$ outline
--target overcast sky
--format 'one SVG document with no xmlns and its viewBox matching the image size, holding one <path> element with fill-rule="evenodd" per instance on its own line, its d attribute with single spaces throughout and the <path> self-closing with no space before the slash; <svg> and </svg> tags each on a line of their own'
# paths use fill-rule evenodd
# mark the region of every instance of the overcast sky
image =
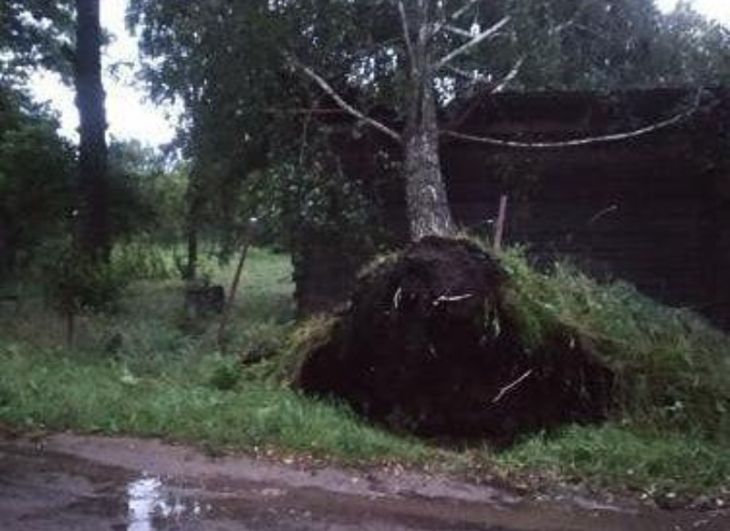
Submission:
<svg viewBox="0 0 730 531">
<path fill-rule="evenodd" d="M 135 86 L 134 75 L 138 61 L 136 40 L 125 31 L 124 16 L 128 0 L 101 0 L 102 25 L 114 38 L 114 42 L 106 49 L 104 59 L 104 83 L 107 94 L 107 119 L 109 123 L 109 132 L 116 137 L 126 139 L 138 139 L 152 145 L 158 145 L 168 142 L 173 139 L 176 113 L 174 109 L 156 107 L 147 101 L 143 87 Z M 34 77 L 30 87 L 38 100 L 49 102 L 61 115 L 63 134 L 72 139 L 77 140 L 78 115 L 74 105 L 74 96 L 71 89 L 62 85 L 59 79 L 49 74 L 39 74 Z M 730 24 L 730 0 L 695 0 L 694 5 L 697 10 L 709 16 Z M 111 65 L 120 62 L 132 63 L 136 67 L 124 69 L 115 77 L 108 71 Z M 672 11 L 678 0 L 656 0 L 662 11 Z"/>
<path fill-rule="evenodd" d="M 170 141 L 174 137 L 175 113 L 169 108 L 160 108 L 147 101 L 145 91 L 134 78 L 135 70 L 138 64 L 137 40 L 126 32 L 124 18 L 128 0 L 100 0 L 102 25 L 113 37 L 113 42 L 107 47 L 103 58 L 104 72 L 104 85 L 107 95 L 107 118 L 110 134 L 122 139 L 137 139 L 156 146 Z M 35 75 L 30 88 L 40 101 L 50 101 L 52 106 L 61 113 L 62 131 L 64 136 L 77 140 L 78 115 L 74 104 L 74 95 L 71 89 L 62 85 L 56 76 L 48 74 Z M 136 67 L 117 69 L 117 75 L 113 76 L 109 70 L 111 65 L 121 62 L 133 63 Z M 173 119 L 168 119 L 169 114 L 173 115 Z"/>
<path fill-rule="evenodd" d="M 693 4 L 696 10 L 709 16 L 730 24 L 730 0 L 694 0 Z M 663 11 L 671 11 L 678 2 L 677 0 L 657 0 L 657 3 Z"/>
</svg>

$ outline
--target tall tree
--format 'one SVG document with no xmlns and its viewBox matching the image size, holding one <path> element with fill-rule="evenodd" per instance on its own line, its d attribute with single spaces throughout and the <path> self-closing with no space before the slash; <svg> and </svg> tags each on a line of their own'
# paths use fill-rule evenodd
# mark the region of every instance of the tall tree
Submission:
<svg viewBox="0 0 730 531">
<path fill-rule="evenodd" d="M 406 124 L 402 139 L 404 146 L 404 170 L 406 186 L 406 195 L 411 236 L 414 240 L 431 234 L 450 235 L 454 230 L 454 224 L 449 206 L 439 158 L 439 130 L 437 122 L 434 81 L 440 67 L 446 64 L 458 53 L 459 49 L 438 60 L 432 43 L 438 29 L 433 25 L 447 23 L 437 18 L 438 5 L 427 0 L 418 0 L 410 3 L 409 10 L 401 0 L 398 4 L 402 21 L 407 53 L 407 101 Z M 477 35 L 469 43 L 473 45 L 495 33 L 504 23 L 500 23 Z"/>
<path fill-rule="evenodd" d="M 402 100 L 405 104 L 405 126 L 400 133 L 366 115 L 345 101 L 331 85 L 312 68 L 294 59 L 292 64 L 313 81 L 345 111 L 389 136 L 402 145 L 406 198 L 411 239 L 416 240 L 430 235 L 451 236 L 455 230 L 439 159 L 439 139 L 441 135 L 454 133 L 440 130 L 436 113 L 439 93 L 444 97 L 454 85 L 454 74 L 472 78 L 472 85 L 479 80 L 480 70 L 488 72 L 492 65 L 486 44 L 517 32 L 508 26 L 515 25 L 510 15 L 485 18 L 479 15 L 483 0 L 415 0 L 407 3 L 402 0 L 392 0 L 398 11 L 402 27 L 400 54 L 396 60 L 396 66 L 405 72 Z M 520 57 L 506 74 L 496 78 L 490 73 L 491 92 L 502 89 L 519 71 L 525 58 Z M 548 35 L 558 35 L 574 24 L 574 19 L 549 20 Z M 541 13 L 531 14 L 528 20 L 540 20 L 539 14 L 550 13 L 549 3 L 540 3 Z M 496 139 L 461 136 L 462 141 L 500 142 Z M 613 137 L 584 139 L 584 143 L 618 139 Z M 654 127 L 645 130 L 627 133 L 625 137 L 652 131 Z M 610 7 L 623 4 L 632 4 L 631 0 L 611 2 Z M 673 119 L 656 127 L 675 123 Z"/>
<path fill-rule="evenodd" d="M 37 258 L 37 251 L 41 245 L 65 233 L 67 217 L 73 204 L 72 186 L 74 169 L 74 151 L 69 143 L 60 138 L 57 133 L 58 123 L 43 107 L 32 104 L 29 99 L 16 91 L 0 87 L 0 284 L 6 276 L 12 276 L 27 268 L 31 259 Z"/>
<path fill-rule="evenodd" d="M 438 110 L 454 99 L 465 98 L 477 92 L 488 94 L 506 89 L 610 89 L 681 83 L 673 68 L 655 60 L 662 29 L 653 0 L 565 0 L 525 2 L 521 0 L 304 0 L 300 2 L 224 0 L 183 5 L 172 1 L 133 0 L 133 14 L 143 29 L 143 50 L 152 58 L 147 73 L 155 89 L 180 95 L 194 93 L 193 104 L 185 103 L 191 115 L 193 156 L 212 156 L 241 176 L 257 150 L 275 154 L 270 163 L 301 160 L 301 150 L 281 146 L 316 145 L 301 139 L 313 136 L 307 120 L 327 101 L 354 117 L 354 135 L 361 126 L 373 127 L 402 149 L 403 172 L 412 237 L 450 233 L 454 230 L 439 165 L 438 137 L 453 134 L 439 129 Z M 384 103 L 396 113 L 386 122 L 371 111 Z M 499 143 L 499 139 L 461 139 Z M 590 141 L 617 140 L 621 135 L 606 139 L 584 139 Z"/>
<path fill-rule="evenodd" d="M 80 244 L 85 253 L 94 260 L 107 261 L 111 250 L 109 223 L 107 170 L 107 158 L 105 98 L 101 74 L 101 53 L 102 37 L 99 0 L 76 0 L 77 15 L 76 54 L 74 77 L 76 89 L 76 103 L 80 117 L 79 178 L 81 196 L 80 221 Z"/>
<path fill-rule="evenodd" d="M 30 68 L 41 66 L 61 74 L 67 79 L 71 74 L 72 54 L 70 43 L 73 30 L 73 0 L 5 0 L 0 5 L 0 83 L 6 84 L 22 82 L 27 78 Z"/>
</svg>

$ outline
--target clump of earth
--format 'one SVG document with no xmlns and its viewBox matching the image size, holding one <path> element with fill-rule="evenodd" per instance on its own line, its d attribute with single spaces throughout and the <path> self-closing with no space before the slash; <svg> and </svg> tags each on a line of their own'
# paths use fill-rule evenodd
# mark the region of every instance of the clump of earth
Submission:
<svg viewBox="0 0 730 531">
<path fill-rule="evenodd" d="M 514 283 L 492 255 L 470 241 L 432 237 L 413 244 L 394 257 L 377 264 L 361 275 L 347 310 L 340 315 L 328 338 L 307 352 L 294 383 L 307 393 L 343 399 L 362 415 L 396 429 L 427 436 L 480 437 L 507 444 L 523 433 L 549 429 L 568 423 L 594 423 L 605 419 L 612 405 L 613 373 L 596 353 L 592 343 L 578 331 L 557 320 L 544 328 L 538 341 L 528 338 Z"/>
</svg>

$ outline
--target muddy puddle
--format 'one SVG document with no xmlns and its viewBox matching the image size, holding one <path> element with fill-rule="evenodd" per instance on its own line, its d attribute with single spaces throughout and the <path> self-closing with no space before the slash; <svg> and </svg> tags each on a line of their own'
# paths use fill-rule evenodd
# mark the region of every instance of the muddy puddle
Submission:
<svg viewBox="0 0 730 531">
<path fill-rule="evenodd" d="M 459 482 L 443 477 L 382 470 L 359 472 L 330 468 L 307 469 L 248 458 L 211 458 L 190 449 L 151 441 L 56 435 L 40 443 L 25 441 L 0 441 L 0 529 L 5 531 L 48 530 L 109 530 L 122 531 L 272 529 L 290 530 L 389 529 L 537 530 L 683 530 L 730 531 L 730 513 L 721 511 L 663 511 L 630 504 L 612 504 L 578 497 L 555 500 L 526 499 L 502 489 Z"/>
</svg>

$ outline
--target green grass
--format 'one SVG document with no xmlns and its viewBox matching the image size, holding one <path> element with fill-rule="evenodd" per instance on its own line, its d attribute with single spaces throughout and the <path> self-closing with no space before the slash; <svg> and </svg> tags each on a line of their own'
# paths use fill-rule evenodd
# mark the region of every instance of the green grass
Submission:
<svg viewBox="0 0 730 531">
<path fill-rule="evenodd" d="M 533 474 L 537 472 L 547 477 L 557 477 L 570 482 L 580 482 L 588 478 L 593 485 L 607 487 L 621 486 L 626 489 L 659 494 L 669 492 L 691 494 L 706 492 L 720 492 L 730 484 L 730 452 L 727 446 L 709 443 L 698 438 L 679 434 L 668 434 L 644 432 L 615 424 L 608 424 L 600 427 L 571 426 L 551 438 L 543 435 L 532 437 L 502 454 L 498 458 L 507 468 Z"/>
<path fill-rule="evenodd" d="M 209 383 L 211 371 L 220 360 L 215 356 L 204 357 L 194 362 L 179 362 L 175 370 L 153 376 L 137 376 L 124 363 L 91 359 L 81 360 L 61 352 L 34 353 L 13 345 L 0 347 L 0 421 L 16 426 L 35 429 L 158 436 L 205 445 L 214 448 L 249 450 L 255 446 L 275 447 L 321 457 L 330 456 L 346 461 L 363 460 L 386 456 L 413 460 L 424 454 L 425 447 L 407 439 L 399 438 L 370 427 L 359 421 L 345 408 L 313 401 L 288 390 L 254 382 L 247 382 L 231 391 L 220 391 Z"/>
<path fill-rule="evenodd" d="M 119 312 L 112 315 L 91 315 L 78 317 L 74 348 L 77 352 L 92 357 L 114 357 L 125 361 L 134 371 L 153 374 L 173 365 L 179 360 L 217 351 L 217 318 L 212 318 L 202 322 L 193 335 L 184 325 L 183 312 L 183 284 L 180 280 L 172 279 L 134 281 L 127 290 Z M 228 329 L 228 351 L 235 355 L 254 349 L 270 350 L 279 348 L 292 328 L 294 313 L 292 273 L 288 256 L 261 249 L 252 249 L 246 264 Z M 0 337 L 41 350 L 53 349 L 65 344 L 65 323 L 45 302 L 42 296 L 38 295 L 23 301 L 21 314 L 16 315 L 10 307 L 0 309 Z M 219 269 L 211 262 L 205 266 L 211 277 L 211 281 L 221 283 L 228 292 L 234 264 Z M 110 353 L 109 348 L 116 336 L 122 343 Z M 171 260 L 171 251 L 166 249 L 167 256 Z"/>
<path fill-rule="evenodd" d="M 192 336 L 182 324 L 182 283 L 163 274 L 161 279 L 137 281 L 130 286 L 118 314 L 81 317 L 74 350 L 65 349 L 63 322 L 44 307 L 42 297 L 25 301 L 22 315 L 0 314 L 0 422 L 25 428 L 158 436 L 202 444 L 212 448 L 248 449 L 264 445 L 348 461 L 373 459 L 384 456 L 413 460 L 427 452 L 421 443 L 389 434 L 361 423 L 346 407 L 313 401 L 279 385 L 277 377 L 256 377 L 260 369 L 243 373 L 239 361 L 252 349 L 282 349 L 293 327 L 293 287 L 289 257 L 263 249 L 251 249 L 229 326 L 230 334 L 226 355 L 217 352 L 216 336 L 217 318 L 210 318 Z M 213 282 L 221 283 L 228 289 L 234 265 L 218 269 L 211 261 L 205 267 Z M 123 266 L 129 268 L 141 262 L 128 251 Z M 122 344 L 112 352 L 107 350 L 112 339 L 118 335 Z M 142 273 L 162 269 L 143 262 Z M 172 263 L 169 249 L 164 251 L 165 260 Z"/>
<path fill-rule="evenodd" d="M 708 324 L 704 319 L 689 311 L 665 307 L 637 292 L 632 286 L 622 282 L 598 283 L 574 268 L 564 264 L 556 264 L 550 273 L 541 273 L 530 267 L 522 252 L 512 250 L 502 255 L 502 261 L 514 280 L 517 287 L 513 304 L 521 312 L 526 335 L 538 339 L 545 330 L 556 323 L 566 324 L 580 332 L 592 342 L 596 351 L 613 369 L 618 379 L 617 397 L 620 408 L 619 415 L 622 421 L 629 421 L 640 427 L 674 431 L 730 444 L 730 338 Z"/>
<path fill-rule="evenodd" d="M 347 408 L 301 396 L 286 386 L 303 345 L 319 342 L 332 322 L 323 318 L 295 326 L 293 319 L 291 264 L 286 256 L 255 248 L 249 259 L 233 316 L 227 354 L 217 353 L 214 317 L 193 335 L 181 325 L 182 285 L 171 278 L 133 282 L 117 316 L 87 316 L 80 321 L 76 348 L 64 350 L 63 322 L 45 307 L 40 296 L 26 301 L 20 316 L 4 309 L 0 316 L 0 422 L 19 428 L 157 436 L 218 449 L 252 450 L 257 447 L 334 459 L 341 462 L 371 463 L 390 460 L 465 473 L 485 469 L 511 477 L 541 477 L 550 482 L 586 482 L 592 485 L 647 492 L 721 493 L 730 482 L 730 438 L 727 433 L 729 339 L 689 313 L 662 308 L 623 284 L 600 285 L 564 265 L 547 275 L 535 272 L 520 253 L 509 252 L 502 258 L 520 287 L 514 294 L 524 311 L 523 321 L 537 340 L 554 318 L 577 327 L 596 341 L 603 356 L 622 372 L 622 407 L 610 423 L 596 427 L 568 427 L 556 434 L 532 436 L 503 453 L 488 449 L 440 449 L 422 441 L 378 429 L 357 418 Z M 253 348 L 280 354 L 242 370 L 240 359 Z M 210 265 L 213 280 L 227 284 L 233 267 L 218 269 Z M 116 334 L 123 338 L 117 349 L 108 348 Z"/>
</svg>

